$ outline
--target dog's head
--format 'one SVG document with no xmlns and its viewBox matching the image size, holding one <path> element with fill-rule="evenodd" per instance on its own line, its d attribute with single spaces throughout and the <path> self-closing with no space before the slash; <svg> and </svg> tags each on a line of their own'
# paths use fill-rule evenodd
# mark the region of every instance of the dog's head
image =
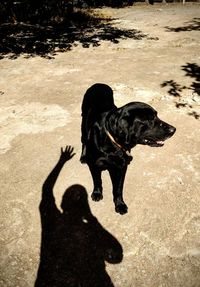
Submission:
<svg viewBox="0 0 200 287">
<path fill-rule="evenodd" d="M 115 115 L 112 120 L 112 131 L 114 132 L 116 141 L 120 144 L 126 149 L 130 149 L 136 145 L 139 144 L 147 145 L 153 147 L 159 147 L 164 145 L 164 141 L 169 138 L 175 133 L 176 129 L 172 126 L 163 121 L 158 118 L 156 110 L 150 106 L 144 103 L 138 102 L 132 102 L 118 109 L 115 113 Z"/>
</svg>

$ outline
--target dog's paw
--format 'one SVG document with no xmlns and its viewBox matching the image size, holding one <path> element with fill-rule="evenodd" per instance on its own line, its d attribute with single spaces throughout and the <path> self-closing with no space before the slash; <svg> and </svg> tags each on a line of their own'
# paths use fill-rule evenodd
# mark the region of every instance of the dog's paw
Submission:
<svg viewBox="0 0 200 287">
<path fill-rule="evenodd" d="M 126 204 L 124 203 L 120 203 L 115 206 L 115 211 L 120 214 L 122 215 L 127 213 L 128 212 L 128 208 Z"/>
<path fill-rule="evenodd" d="M 86 145 L 83 144 L 82 147 L 82 151 L 80 159 L 80 162 L 83 164 L 87 163 L 86 149 Z"/>
<path fill-rule="evenodd" d="M 91 196 L 92 200 L 95 201 L 99 201 L 103 199 L 103 197 L 102 192 L 98 190 L 94 190 Z"/>
<path fill-rule="evenodd" d="M 81 155 L 80 160 L 80 161 L 82 164 L 86 164 L 87 163 L 86 156 Z"/>
</svg>

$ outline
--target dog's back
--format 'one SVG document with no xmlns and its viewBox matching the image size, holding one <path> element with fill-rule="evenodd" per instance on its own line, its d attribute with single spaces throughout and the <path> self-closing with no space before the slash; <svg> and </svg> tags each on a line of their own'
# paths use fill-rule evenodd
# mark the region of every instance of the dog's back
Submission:
<svg viewBox="0 0 200 287">
<path fill-rule="evenodd" d="M 81 134 L 82 148 L 82 152 L 80 160 L 83 163 L 87 162 L 86 161 L 86 145 L 90 131 L 94 123 L 99 119 L 101 114 L 110 110 L 112 110 L 116 108 L 115 103 L 114 105 L 113 91 L 108 85 L 100 83 L 96 83 L 89 88 L 88 89 L 85 94 L 83 99 L 82 106 L 82 115 Z"/>
<path fill-rule="evenodd" d="M 82 115 L 83 117 L 87 116 L 88 113 L 92 113 L 95 115 L 97 115 L 112 109 L 115 108 L 113 96 L 113 91 L 108 85 L 99 83 L 97 83 L 88 88 L 88 89 L 85 94 L 83 99 L 82 108 Z"/>
</svg>

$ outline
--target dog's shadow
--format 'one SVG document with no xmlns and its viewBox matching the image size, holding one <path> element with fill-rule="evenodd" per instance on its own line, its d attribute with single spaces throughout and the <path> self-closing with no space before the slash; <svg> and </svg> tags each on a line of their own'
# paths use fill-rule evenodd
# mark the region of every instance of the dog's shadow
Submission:
<svg viewBox="0 0 200 287">
<path fill-rule="evenodd" d="M 82 186 L 77 184 L 69 187 L 64 194 L 61 205 L 63 212 L 60 212 L 55 203 L 55 199 L 53 195 L 53 187 L 60 170 L 59 169 L 58 164 L 49 175 L 43 186 L 42 199 L 40 205 L 40 210 L 42 229 L 41 251 L 39 267 L 35 287 L 65 287 L 100 287 L 104 286 L 109 287 L 114 286 L 108 274 L 105 269 L 105 261 L 115 264 L 121 262 L 123 254 L 121 245 L 109 232 L 104 229 L 98 221 L 92 214 L 88 203 L 88 199 L 86 189 Z"/>
</svg>

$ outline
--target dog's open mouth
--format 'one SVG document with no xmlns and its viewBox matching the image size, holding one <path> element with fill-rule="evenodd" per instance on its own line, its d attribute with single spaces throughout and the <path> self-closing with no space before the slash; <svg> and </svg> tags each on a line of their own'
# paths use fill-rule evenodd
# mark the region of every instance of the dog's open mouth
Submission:
<svg viewBox="0 0 200 287">
<path fill-rule="evenodd" d="M 143 142 L 143 144 L 153 147 L 162 147 L 164 145 L 164 141 L 160 140 L 146 139 L 144 139 Z"/>
</svg>

